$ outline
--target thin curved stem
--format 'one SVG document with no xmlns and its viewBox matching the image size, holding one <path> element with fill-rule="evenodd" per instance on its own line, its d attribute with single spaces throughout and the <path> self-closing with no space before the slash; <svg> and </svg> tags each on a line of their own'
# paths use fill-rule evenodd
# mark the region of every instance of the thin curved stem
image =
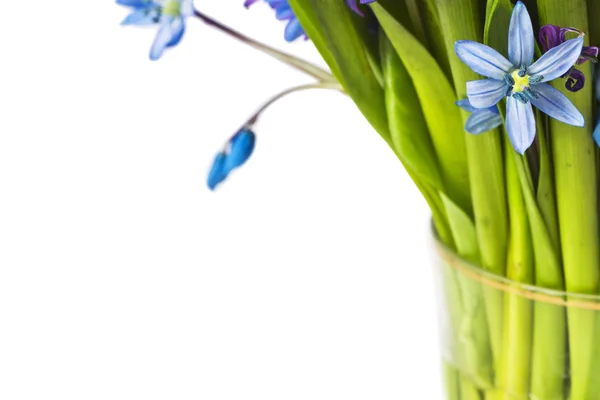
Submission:
<svg viewBox="0 0 600 400">
<path fill-rule="evenodd" d="M 215 28 L 241 42 L 268 55 L 313 77 L 322 82 L 337 82 L 332 74 L 309 62 L 296 57 L 290 54 L 285 53 L 250 38 L 240 33 L 203 13 L 198 10 L 194 10 L 194 15 L 206 24 Z"/>
<path fill-rule="evenodd" d="M 287 95 L 301 91 L 313 89 L 319 89 L 336 90 L 341 92 L 345 94 L 344 90 L 339 83 L 335 82 L 319 82 L 321 83 L 309 84 L 301 85 L 290 88 L 283 91 L 274 96 L 261 106 L 246 122 L 242 127 L 249 127 L 255 124 L 258 120 L 261 115 L 272 105 Z"/>
</svg>

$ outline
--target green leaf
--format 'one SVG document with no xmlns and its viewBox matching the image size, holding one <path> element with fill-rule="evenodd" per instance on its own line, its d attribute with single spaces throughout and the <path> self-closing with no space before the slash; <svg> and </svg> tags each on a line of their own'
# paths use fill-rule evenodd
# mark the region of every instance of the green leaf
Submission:
<svg viewBox="0 0 600 400">
<path fill-rule="evenodd" d="M 444 190 L 437 158 L 432 144 L 420 104 L 416 101 L 417 95 L 407 70 L 386 36 L 382 32 L 381 36 L 381 55 L 384 79 L 384 89 L 391 137 L 399 156 L 408 167 L 423 181 L 433 186 L 438 190 Z"/>
<path fill-rule="evenodd" d="M 448 217 L 450 228 L 454 236 L 458 253 L 464 258 L 476 264 L 479 263 L 480 259 L 479 249 L 477 235 L 474 223 L 450 198 L 441 193 L 439 193 L 444 204 Z"/>
<path fill-rule="evenodd" d="M 354 21 L 355 17 L 344 2 L 324 0 L 292 0 L 291 4 L 301 23 L 307 30 L 309 35 L 315 42 L 316 46 L 332 69 L 346 91 L 375 130 L 392 146 L 385 109 L 384 94 L 372 67 L 374 58 L 367 56 L 367 52 L 370 48 L 367 39 L 370 34 L 365 25 L 364 21 Z"/>
<path fill-rule="evenodd" d="M 428 39 L 425 32 L 425 25 L 424 21 L 421 16 L 420 6 L 421 7 L 423 6 L 420 0 L 406 0 L 406 4 L 408 9 L 408 14 L 412 23 L 414 36 L 425 46 L 428 47 Z"/>
<path fill-rule="evenodd" d="M 465 145 L 462 121 L 458 108 L 455 104 L 456 98 L 451 86 L 441 69 L 434 59 L 418 40 L 381 5 L 376 3 L 371 6 L 383 28 L 389 38 L 399 57 L 406 68 L 416 90 L 440 165 L 447 195 L 464 210 L 470 210 L 470 198 Z"/>
<path fill-rule="evenodd" d="M 554 184 L 552 174 L 553 173 L 549 151 L 549 145 L 547 142 L 546 131 L 544 121 L 546 116 L 538 111 L 536 113 L 537 135 L 539 146 L 539 174 L 537 192 L 536 198 L 553 246 L 557 256 L 560 256 L 560 243 Z"/>
<path fill-rule="evenodd" d="M 341 80 L 341 74 L 335 58 L 328 48 L 324 34 L 318 23 L 317 17 L 309 2 L 305 0 L 289 0 L 289 3 L 295 14 L 301 22 L 303 28 L 331 70 L 334 76 L 339 80 Z"/>
<path fill-rule="evenodd" d="M 425 0 L 422 9 L 422 13 L 430 46 L 430 50 L 432 54 L 437 61 L 447 78 L 451 81 L 452 79 L 450 64 L 448 57 L 448 51 L 443 36 L 444 33 L 442 29 L 438 12 L 435 2 L 435 0 Z"/>
<path fill-rule="evenodd" d="M 484 30 L 484 43 L 499 51 L 501 54 L 508 55 L 508 32 L 513 6 L 510 0 L 488 0 L 486 10 L 486 18 Z"/>
</svg>

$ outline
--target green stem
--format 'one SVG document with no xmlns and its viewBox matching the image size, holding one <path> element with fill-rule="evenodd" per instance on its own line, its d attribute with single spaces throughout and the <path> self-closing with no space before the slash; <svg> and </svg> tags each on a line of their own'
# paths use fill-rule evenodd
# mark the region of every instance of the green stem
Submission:
<svg viewBox="0 0 600 400">
<path fill-rule="evenodd" d="M 476 386 L 466 377 L 462 376 L 460 382 L 461 396 L 461 400 L 481 400 L 482 398 L 480 392 Z"/>
<path fill-rule="evenodd" d="M 565 290 L 560 263 L 560 244 L 553 178 L 543 114 L 539 111 L 536 115 L 538 134 L 540 162 L 537 196 L 534 197 L 534 188 L 522 177 L 522 186 L 529 212 L 534 237 L 536 285 L 556 290 Z M 532 372 L 530 393 L 532 398 L 554 400 L 562 400 L 564 395 L 566 352 L 566 313 L 564 307 L 535 301 L 534 308 L 533 348 L 531 358 Z M 515 155 L 520 176 L 525 175 L 526 163 L 523 159 Z M 535 232 L 536 223 L 541 231 Z"/>
<path fill-rule="evenodd" d="M 481 260 L 484 268 L 499 275 L 504 275 L 506 266 L 506 256 L 508 223 L 502 152 L 502 145 L 499 132 L 496 130 L 477 136 L 466 134 L 467 156 L 469 167 L 469 175 L 475 220 L 481 253 Z M 481 42 L 483 34 L 478 0 L 436 0 L 441 24 L 443 29 L 456 91 L 458 98 L 466 98 L 466 81 L 481 79 L 454 55 L 454 42 L 458 40 L 472 40 Z M 503 311 L 503 295 L 499 291 L 484 287 L 484 295 L 494 362 L 498 364 L 502 353 Z M 469 115 L 463 112 L 463 119 L 465 122 Z"/>
<path fill-rule="evenodd" d="M 212 18 L 198 10 L 195 10 L 193 15 L 208 25 L 251 47 L 264 53 L 315 78 L 320 81 L 327 82 L 337 82 L 333 75 L 317 66 L 309 62 L 287 53 L 282 52 L 272 47 L 266 45 L 246 36 L 239 32 Z"/>
<path fill-rule="evenodd" d="M 552 161 L 550 157 L 548 141 L 544 122 L 546 118 L 542 112 L 536 112 L 537 137 L 539 145 L 539 161 L 540 159 L 538 184 L 536 197 L 539 205 L 539 209 L 542 215 L 554 248 L 559 256 L 560 254 L 560 244 L 559 231 L 556 207 L 556 201 L 554 183 L 552 172 Z"/>
<path fill-rule="evenodd" d="M 533 344 L 531 359 L 531 385 L 530 394 L 534 399 L 563 400 L 564 393 L 566 350 L 566 315 L 563 307 L 535 301 L 534 311 Z M 513 152 L 513 156 L 519 177 L 529 219 L 535 256 L 535 285 L 555 290 L 564 290 L 561 268 L 552 239 L 534 195 L 534 189 L 527 172 L 527 164 L 524 158 Z"/>
<path fill-rule="evenodd" d="M 446 362 L 444 365 L 444 370 L 445 384 L 446 396 L 447 400 L 461 400 L 460 389 L 460 385 L 459 374 L 457 370 L 451 365 Z"/>
<path fill-rule="evenodd" d="M 588 125 L 583 129 L 567 125 L 552 119 L 550 124 L 554 157 L 558 212 L 566 288 L 570 292 L 593 294 L 598 294 L 599 257 L 598 244 L 600 240 L 598 231 L 597 204 L 597 181 L 593 142 L 591 134 L 593 111 L 591 85 L 587 85 L 576 94 L 566 92 L 573 103 L 582 113 Z M 571 385 L 571 400 L 586 400 L 590 398 L 589 386 L 592 381 L 598 379 L 598 372 L 592 369 L 596 328 L 595 315 L 590 310 L 570 309 L 568 313 Z M 584 31 L 588 31 L 587 4 L 586 0 L 539 0 L 538 4 L 541 23 L 563 26 L 573 26 Z M 582 70 L 587 77 L 591 76 L 591 69 L 586 64 Z M 557 84 L 565 91 L 560 80 Z"/>
<path fill-rule="evenodd" d="M 502 364 L 502 368 L 499 372 L 500 377 L 498 386 L 503 389 L 504 399 L 528 400 L 531 366 L 532 328 L 532 302 L 516 294 L 505 294 L 504 342 Z M 510 220 L 510 235 L 507 271 L 507 277 L 513 281 L 529 284 L 533 283 L 533 251 L 531 233 L 518 174 L 514 161 L 510 158 L 513 152 L 507 150 L 506 173 Z"/>
</svg>

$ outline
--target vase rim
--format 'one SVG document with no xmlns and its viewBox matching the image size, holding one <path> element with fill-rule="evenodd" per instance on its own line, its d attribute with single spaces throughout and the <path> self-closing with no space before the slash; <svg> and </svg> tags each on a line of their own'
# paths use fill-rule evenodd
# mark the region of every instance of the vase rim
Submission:
<svg viewBox="0 0 600 400">
<path fill-rule="evenodd" d="M 441 241 L 432 223 L 432 235 L 437 253 L 448 266 L 471 279 L 491 288 L 513 294 L 536 302 L 545 303 L 571 308 L 577 308 L 600 311 L 600 294 L 586 294 L 548 288 L 531 284 L 519 282 L 486 270 L 482 267 L 460 256 L 452 249 Z"/>
</svg>

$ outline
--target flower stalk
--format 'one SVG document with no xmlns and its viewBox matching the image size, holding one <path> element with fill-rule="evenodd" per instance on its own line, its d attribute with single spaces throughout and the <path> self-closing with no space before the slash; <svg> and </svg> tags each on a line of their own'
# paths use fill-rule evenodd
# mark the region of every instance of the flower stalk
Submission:
<svg viewBox="0 0 600 400">
<path fill-rule="evenodd" d="M 324 82 L 337 82 L 333 75 L 321 68 L 311 63 L 288 53 L 283 52 L 253 39 L 239 32 L 216 20 L 202 12 L 196 9 L 194 12 L 194 16 L 206 24 L 243 43 L 255 49 L 276 59 L 281 62 L 317 79 Z"/>
<path fill-rule="evenodd" d="M 472 201 L 482 264 L 485 269 L 504 276 L 506 266 L 505 262 L 506 258 L 508 223 L 501 141 L 497 130 L 482 135 L 474 136 L 465 133 Z M 483 26 L 477 24 L 479 13 L 479 2 L 475 0 L 438 0 L 437 4 L 441 25 L 443 29 L 456 93 L 459 100 L 467 96 L 464 82 L 480 78 L 453 54 L 454 42 L 463 39 L 480 40 L 483 36 Z M 502 351 L 503 313 L 503 298 L 500 292 L 484 288 L 483 292 L 490 338 L 492 359 L 496 370 L 500 370 L 500 362 Z M 470 366 L 473 370 L 481 370 L 483 359 Z M 482 357 L 487 357 L 489 350 L 480 347 L 478 354 Z M 462 111 L 464 123 L 468 120 L 469 114 Z M 481 298 L 474 297 L 470 301 L 480 302 Z"/>
</svg>

